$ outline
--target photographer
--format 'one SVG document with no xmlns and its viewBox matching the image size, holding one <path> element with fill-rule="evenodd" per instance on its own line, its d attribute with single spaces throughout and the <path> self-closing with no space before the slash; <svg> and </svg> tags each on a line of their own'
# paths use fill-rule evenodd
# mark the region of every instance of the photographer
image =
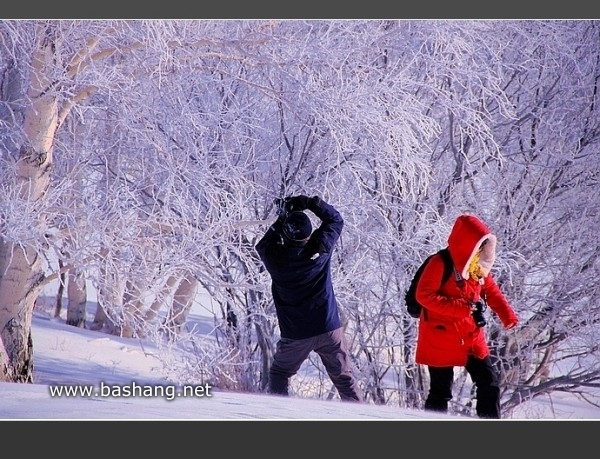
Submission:
<svg viewBox="0 0 600 459">
<path fill-rule="evenodd" d="M 269 393 L 288 395 L 289 378 L 296 374 L 312 350 L 318 354 L 341 399 L 351 401 L 363 401 L 352 372 L 351 363 L 332 283 L 330 267 L 332 252 L 340 236 L 344 223 L 342 217 L 335 208 L 318 197 L 299 195 L 275 201 L 278 207 L 278 218 L 268 229 L 256 246 L 257 251 L 271 277 L 271 290 L 278 320 L 281 338 L 278 342 L 269 375 Z M 320 226 L 313 232 L 311 220 L 304 210 L 308 210 L 321 220 Z"/>
<path fill-rule="evenodd" d="M 485 329 L 485 311 L 487 307 L 496 314 L 506 329 L 514 328 L 518 322 L 516 314 L 502 293 L 490 272 L 496 257 L 496 238 L 482 221 L 472 215 L 461 215 L 456 219 L 448 239 L 448 247 L 454 266 L 454 274 L 439 287 L 445 265 L 440 256 L 435 256 L 427 265 L 417 286 L 416 298 L 423 306 L 419 324 L 415 363 L 429 366 L 430 386 L 424 409 L 447 413 L 448 403 L 452 398 L 453 366 L 464 366 L 476 387 L 476 412 L 479 418 L 501 418 L 499 376 L 492 365 Z"/>
</svg>

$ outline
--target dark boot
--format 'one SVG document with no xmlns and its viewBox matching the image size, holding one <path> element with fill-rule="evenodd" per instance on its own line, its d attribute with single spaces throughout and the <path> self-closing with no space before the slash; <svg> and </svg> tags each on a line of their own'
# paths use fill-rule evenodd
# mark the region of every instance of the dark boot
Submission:
<svg viewBox="0 0 600 459">
<path fill-rule="evenodd" d="M 500 419 L 500 401 L 499 378 L 497 373 L 493 366 L 489 356 L 483 359 L 478 359 L 474 357 L 470 356 L 467 362 L 466 368 L 470 375 L 476 389 L 476 412 L 478 417 L 490 419 Z"/>
<path fill-rule="evenodd" d="M 448 400 L 441 398 L 433 396 L 430 393 L 425 402 L 424 407 L 425 410 L 444 413 L 447 413 L 448 409 Z"/>
<path fill-rule="evenodd" d="M 496 386 L 486 386 L 488 387 L 477 388 L 476 393 L 477 402 L 476 405 L 476 412 L 478 417 L 490 419 L 500 419 L 500 405 L 499 388 Z"/>
<path fill-rule="evenodd" d="M 276 372 L 271 371 L 269 375 L 269 383 L 268 392 L 272 394 L 280 395 L 284 396 L 288 396 L 289 378 L 280 374 Z"/>
<path fill-rule="evenodd" d="M 429 366 L 428 369 L 430 377 L 430 389 L 424 407 L 427 410 L 445 413 L 448 411 L 448 402 L 452 399 L 453 367 L 433 367 Z"/>
</svg>

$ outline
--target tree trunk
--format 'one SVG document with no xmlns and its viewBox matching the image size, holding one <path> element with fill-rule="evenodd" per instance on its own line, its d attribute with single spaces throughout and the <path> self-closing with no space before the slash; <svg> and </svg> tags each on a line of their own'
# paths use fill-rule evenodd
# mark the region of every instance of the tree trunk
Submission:
<svg viewBox="0 0 600 459">
<path fill-rule="evenodd" d="M 15 382 L 32 382 L 33 362 L 33 354 L 31 338 L 31 323 L 35 301 L 41 290 L 36 286 L 43 277 L 40 267 L 41 263 L 37 254 L 27 248 L 17 247 L 11 244 L 1 243 L 0 248 L 0 296 L 2 303 L 0 310 L 0 334 L 3 350 L 0 354 L 2 361 L 0 367 L 0 380 Z"/>
<path fill-rule="evenodd" d="M 174 294 L 173 303 L 168 315 L 168 317 L 165 325 L 170 339 L 173 340 L 180 334 L 183 326 L 186 322 L 189 314 L 189 311 L 197 293 L 198 281 L 191 275 L 182 280 L 179 284 Z"/>
<path fill-rule="evenodd" d="M 65 273 L 61 271 L 59 277 L 59 284 L 57 293 L 55 310 L 54 317 L 59 319 L 62 309 L 62 301 L 63 295 L 66 279 Z M 58 259 L 59 270 L 62 270 L 63 266 L 63 263 L 61 259 Z"/>
<path fill-rule="evenodd" d="M 153 320 L 157 315 L 160 309 L 164 302 L 164 298 L 171 296 L 171 294 L 175 289 L 177 285 L 177 278 L 171 275 L 167 280 L 164 287 L 164 295 L 157 296 L 155 300 L 146 312 L 144 316 L 144 321 L 149 322 Z"/>
<path fill-rule="evenodd" d="M 67 317 L 66 324 L 81 328 L 86 328 L 86 315 L 87 293 L 86 283 L 84 275 L 82 273 L 71 270 L 68 274 L 68 285 L 67 289 L 68 295 L 68 300 Z"/>
<path fill-rule="evenodd" d="M 44 277 L 40 256 L 35 249 L 24 244 L 16 244 L 2 240 L 0 244 L 0 296 L 2 303 L 0 310 L 0 336 L 4 353 L 0 351 L 0 380 L 32 383 L 33 361 L 33 348 L 31 334 L 31 322 L 35 301 L 41 291 L 40 284 Z M 38 201 L 43 198 L 48 186 L 52 161 L 52 146 L 58 124 L 57 103 L 52 91 L 46 92 L 52 83 L 46 74 L 52 63 L 54 48 L 44 24 L 40 24 L 37 47 L 32 59 L 32 67 L 27 96 L 30 103 L 25 109 L 23 130 L 24 136 L 19 153 L 17 174 L 13 183 L 18 199 L 31 203 Z M 39 225 L 43 227 L 44 223 L 40 215 Z"/>
<path fill-rule="evenodd" d="M 144 335 L 144 321 L 142 309 L 144 304 L 140 301 L 141 293 L 140 289 L 131 281 L 127 281 L 124 294 L 123 309 L 123 322 L 121 336 L 127 338 L 140 337 Z"/>
<path fill-rule="evenodd" d="M 99 298 L 98 300 L 94 319 L 90 327 L 91 330 L 98 331 L 102 331 L 114 335 L 118 334 L 117 328 L 107 315 L 105 309 L 103 305 L 103 301 Z"/>
</svg>

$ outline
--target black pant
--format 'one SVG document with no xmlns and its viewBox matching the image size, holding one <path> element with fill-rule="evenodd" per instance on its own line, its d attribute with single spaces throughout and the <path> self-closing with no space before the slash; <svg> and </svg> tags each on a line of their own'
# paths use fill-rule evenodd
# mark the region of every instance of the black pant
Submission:
<svg viewBox="0 0 600 459">
<path fill-rule="evenodd" d="M 465 366 L 465 367 L 476 387 L 476 412 L 479 418 L 500 419 L 500 400 L 499 379 L 489 356 L 483 359 L 478 359 L 470 355 Z M 452 398 L 452 387 L 454 375 L 454 367 L 434 367 L 428 366 L 430 377 L 430 389 L 425 404 L 425 409 L 433 411 L 443 412 L 447 412 L 448 408 L 448 403 Z"/>
<path fill-rule="evenodd" d="M 278 342 L 272 365 L 269 374 L 269 392 L 275 394 L 288 395 L 289 379 L 294 376 L 312 351 L 316 352 L 320 357 L 329 377 L 337 389 L 341 399 L 347 401 L 362 401 L 363 399 L 356 380 L 353 375 L 343 328 L 337 329 L 314 337 L 303 339 L 295 339 L 281 338 Z"/>
</svg>

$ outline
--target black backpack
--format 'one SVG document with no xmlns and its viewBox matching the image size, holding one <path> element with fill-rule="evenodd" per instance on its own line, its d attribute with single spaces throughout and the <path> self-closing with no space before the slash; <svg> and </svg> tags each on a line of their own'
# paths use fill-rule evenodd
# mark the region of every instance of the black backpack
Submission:
<svg viewBox="0 0 600 459">
<path fill-rule="evenodd" d="M 416 299 L 416 287 L 423 271 L 426 265 L 431 258 L 437 254 L 441 255 L 444 262 L 444 272 L 440 283 L 440 287 L 449 277 L 453 271 L 453 263 L 449 252 L 447 248 L 444 248 L 433 254 L 429 255 L 417 270 L 408 288 L 405 293 L 405 304 L 409 315 L 414 318 L 419 318 L 422 310 L 422 306 Z"/>
</svg>

